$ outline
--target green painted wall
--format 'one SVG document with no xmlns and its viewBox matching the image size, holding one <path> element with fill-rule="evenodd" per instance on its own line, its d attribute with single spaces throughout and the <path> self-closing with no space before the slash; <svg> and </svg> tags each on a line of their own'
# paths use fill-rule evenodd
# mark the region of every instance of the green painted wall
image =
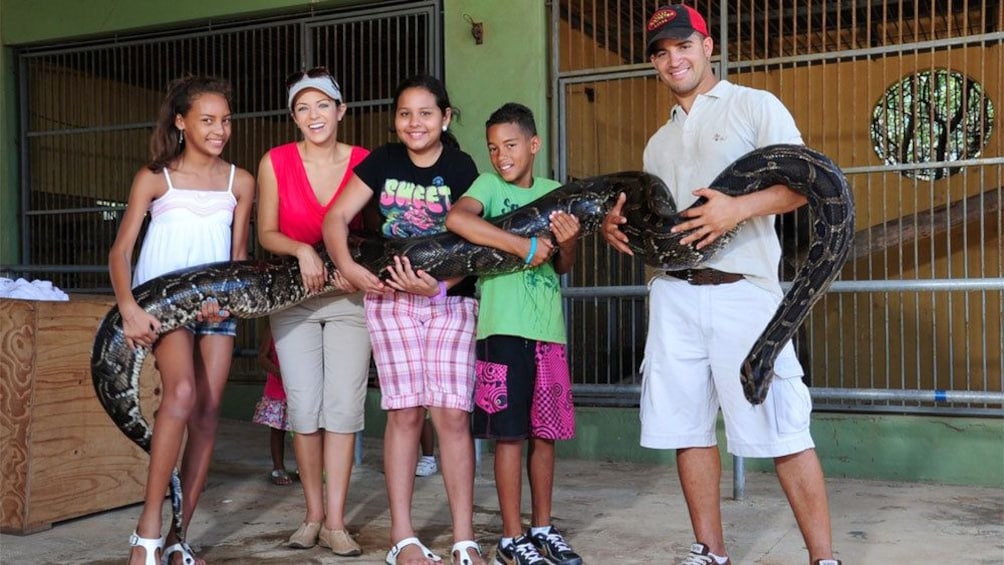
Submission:
<svg viewBox="0 0 1004 565">
<path fill-rule="evenodd" d="M 542 146 L 535 163 L 535 175 L 550 177 L 549 151 L 548 64 L 548 24 L 544 1 L 536 0 L 508 0 L 504 2 L 489 2 L 482 0 L 444 0 L 444 34 L 446 45 L 445 73 L 451 100 L 461 111 L 461 120 L 454 130 L 464 150 L 474 158 L 482 172 L 492 170 L 486 149 L 484 123 L 492 112 L 507 101 L 520 102 L 534 111 Z M 471 24 L 464 18 L 466 13 L 474 21 L 484 23 L 484 43 L 477 46 L 471 34 Z"/>
</svg>

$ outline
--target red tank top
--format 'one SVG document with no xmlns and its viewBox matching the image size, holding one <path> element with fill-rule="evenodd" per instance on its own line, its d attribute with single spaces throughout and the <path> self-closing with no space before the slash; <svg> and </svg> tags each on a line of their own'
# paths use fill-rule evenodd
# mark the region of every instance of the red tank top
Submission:
<svg viewBox="0 0 1004 565">
<path fill-rule="evenodd" d="M 273 170 L 276 177 L 279 203 L 278 210 L 278 225 L 280 232 L 294 240 L 313 245 L 322 240 L 322 223 L 324 217 L 352 176 L 354 167 L 368 155 L 370 151 L 353 145 L 345 173 L 329 202 L 323 205 L 318 202 L 310 183 L 297 147 L 297 143 L 293 142 L 273 148 L 269 152 Z M 357 229 L 361 227 L 361 217 L 357 216 L 350 225 L 350 229 Z"/>
</svg>

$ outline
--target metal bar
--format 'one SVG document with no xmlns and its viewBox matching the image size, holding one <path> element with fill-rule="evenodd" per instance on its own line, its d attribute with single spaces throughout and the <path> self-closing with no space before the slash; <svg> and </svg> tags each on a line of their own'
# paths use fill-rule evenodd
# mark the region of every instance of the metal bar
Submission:
<svg viewBox="0 0 1004 565">
<path fill-rule="evenodd" d="M 566 105 L 568 104 L 565 86 L 559 79 L 556 94 L 556 101 L 557 107 L 556 114 L 556 118 L 558 122 L 557 139 L 556 147 L 561 148 L 558 154 L 559 156 L 556 169 L 557 175 L 558 182 L 566 182 L 568 177 L 568 152 L 563 149 L 567 147 L 568 129 L 566 115 L 568 110 Z"/>
<path fill-rule="evenodd" d="M 985 278 L 983 279 L 937 279 L 915 280 L 887 280 L 865 281 L 835 281 L 827 292 L 851 292 L 926 291 L 1004 291 L 1004 278 Z M 786 291 L 791 283 L 785 282 L 782 286 Z"/>
<path fill-rule="evenodd" d="M 912 402 L 923 402 L 943 404 L 999 404 L 1004 406 L 1004 392 L 991 391 L 884 389 L 808 387 L 813 400 L 846 400 Z M 641 385 L 604 385 L 572 384 L 573 395 L 614 395 L 635 396 L 641 393 Z"/>
<path fill-rule="evenodd" d="M 1004 291 L 1004 278 L 989 278 L 987 279 L 961 279 L 903 280 L 875 281 L 834 281 L 828 292 L 837 293 L 935 291 Z M 591 300 L 597 298 L 615 298 L 644 297 L 648 295 L 647 287 L 643 285 L 583 287 L 566 287 L 562 289 L 563 298 L 582 300 Z M 102 272 L 108 270 L 106 265 L 37 265 L 17 264 L 15 265 L 0 265 L 0 269 L 9 269 L 30 272 Z M 782 288 L 790 287 L 790 283 L 782 283 Z"/>
<path fill-rule="evenodd" d="M 27 213 L 30 209 L 31 176 L 30 159 L 30 144 L 26 134 L 29 128 L 30 102 L 28 95 L 28 85 L 30 81 L 26 58 L 22 56 L 18 58 L 19 78 L 19 98 L 20 146 L 20 219 L 21 247 L 19 260 L 26 263 L 31 261 L 30 249 L 31 239 L 31 232 Z"/>
<path fill-rule="evenodd" d="M 728 24 L 729 24 L 727 8 L 727 3 L 723 2 L 719 4 L 720 11 L 719 16 L 719 52 L 718 77 L 722 80 L 728 80 L 728 57 L 729 53 L 728 48 L 729 43 Z"/>
<path fill-rule="evenodd" d="M 961 46 L 978 45 L 985 41 L 1004 41 L 1004 32 L 994 32 L 994 33 L 975 35 L 891 45 L 887 46 L 790 56 L 786 56 L 737 62 L 731 64 L 732 69 L 739 70 L 757 67 L 767 67 L 776 66 L 787 63 L 802 63 L 820 61 L 826 61 L 837 62 L 861 56 L 892 54 L 901 54 L 907 51 L 937 51 L 953 46 Z"/>
<path fill-rule="evenodd" d="M 16 264 L 9 264 L 7 265 L 0 265 L 0 271 L 34 272 L 41 273 L 69 273 L 73 272 L 90 273 L 108 273 L 108 265 L 38 265 Z"/>
<path fill-rule="evenodd" d="M 893 401 L 924 402 L 959 404 L 999 404 L 1004 405 L 1004 392 L 992 391 L 948 390 L 851 389 L 847 388 L 818 388 L 810 387 L 810 394 L 814 400 L 838 400 Z"/>
<path fill-rule="evenodd" d="M 910 280 L 834 281 L 826 292 L 835 293 L 877 292 L 942 291 L 1004 291 L 1004 278 L 985 278 L 983 279 L 940 279 Z M 600 297 L 643 297 L 648 295 L 647 285 L 628 285 L 626 286 L 601 286 L 565 288 L 561 290 L 564 297 L 576 299 L 590 299 Z M 782 289 L 786 291 L 791 286 L 791 282 L 781 282 Z"/>
<path fill-rule="evenodd" d="M 431 69 L 434 76 L 444 76 L 445 72 L 445 50 L 437 47 L 443 44 L 442 20 L 445 11 L 442 5 L 442 0 L 438 0 L 429 4 L 434 9 L 428 15 L 430 31 L 430 38 L 427 42 L 428 60 L 432 62 L 433 68 Z"/>
<path fill-rule="evenodd" d="M 847 175 L 866 173 L 881 173 L 897 171 L 916 170 L 950 167 L 977 167 L 1004 164 L 1004 157 L 990 157 L 986 158 L 965 159 L 949 161 L 939 161 L 920 163 L 895 164 L 849 167 L 840 169 Z"/>
<path fill-rule="evenodd" d="M 741 70 L 753 67 L 773 67 L 788 63 L 799 63 L 819 61 L 837 62 L 847 59 L 872 55 L 898 54 L 907 51 L 933 50 L 938 47 L 976 45 L 989 40 L 1004 40 L 1004 32 L 996 32 L 990 34 L 986 34 L 881 47 L 811 54 L 744 61 L 727 61 L 718 56 L 712 57 L 712 63 L 719 63 L 726 66 L 731 70 Z M 578 79 L 582 81 L 604 75 L 636 72 L 648 70 L 655 74 L 649 63 L 635 63 L 627 65 L 619 65 L 557 72 L 559 79 Z"/>
<path fill-rule="evenodd" d="M 744 500 L 746 487 L 745 475 L 745 467 L 744 458 L 733 455 L 733 500 Z"/>
<path fill-rule="evenodd" d="M 560 94 L 563 88 L 558 79 L 560 72 L 560 7 L 556 5 L 555 0 L 547 0 L 546 5 L 548 10 L 551 36 L 550 56 L 551 98 L 551 114 L 549 138 L 556 141 L 550 144 L 550 168 L 554 178 L 561 179 L 565 178 L 562 174 L 562 164 L 564 160 L 564 152 L 559 133 L 564 120 L 560 119 L 562 108 L 562 98 Z M 563 287 L 568 285 L 562 283 Z"/>
<path fill-rule="evenodd" d="M 137 122 L 133 123 L 101 126 L 29 131 L 26 135 L 29 138 L 82 134 L 111 132 L 132 130 L 151 129 L 155 126 L 155 122 Z M 285 109 L 253 112 L 237 112 L 232 115 L 234 120 L 266 117 L 285 116 L 289 111 Z M 353 107 L 364 106 L 377 106 L 389 99 L 382 99 L 357 104 L 353 103 Z"/>
<path fill-rule="evenodd" d="M 37 216 L 58 215 L 84 213 L 107 212 L 116 212 L 126 210 L 126 204 L 115 206 L 105 206 L 78 208 L 49 209 L 39 210 L 29 210 L 25 213 L 29 216 Z"/>
<path fill-rule="evenodd" d="M 571 84 L 585 82 L 592 82 L 602 78 L 613 77 L 649 75 L 656 76 L 656 71 L 650 63 L 636 64 L 604 67 L 593 69 L 574 71 L 569 71 L 558 73 L 558 80 Z M 712 62 L 716 61 L 718 57 L 713 57 Z"/>
</svg>

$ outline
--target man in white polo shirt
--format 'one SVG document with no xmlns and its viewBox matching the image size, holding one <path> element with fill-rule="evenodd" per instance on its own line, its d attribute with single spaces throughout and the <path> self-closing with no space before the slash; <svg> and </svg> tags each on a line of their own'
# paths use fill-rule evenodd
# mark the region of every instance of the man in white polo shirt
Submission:
<svg viewBox="0 0 1004 565">
<path fill-rule="evenodd" d="M 698 269 L 662 272 L 650 282 L 650 311 L 641 396 L 641 446 L 677 450 L 678 469 L 696 540 L 682 564 L 728 564 L 720 510 L 721 463 L 715 433 L 718 409 L 723 411 L 729 453 L 743 457 L 773 458 L 779 479 L 790 504 L 814 565 L 833 565 L 831 527 L 823 474 L 809 430 L 811 398 L 800 377 L 804 374 L 789 342 L 775 361 L 775 377 L 764 403 L 755 407 L 745 400 L 738 371 L 747 352 L 778 306 L 783 294 L 777 277 L 781 247 L 773 227 L 774 215 L 794 210 L 807 202 L 804 197 L 781 184 L 737 198 L 706 188 L 721 171 L 750 150 L 772 144 L 802 144 L 802 138 L 789 112 L 773 94 L 721 81 L 711 72 L 712 44 L 704 18 L 692 7 L 675 5 L 658 8 L 648 22 L 648 55 L 660 78 L 676 99 L 668 121 L 651 137 L 644 151 L 644 169 L 665 181 L 681 211 L 703 196 L 708 202 L 692 211 L 674 231 L 691 232 L 680 241 L 703 247 L 744 221 L 733 241 Z M 626 221 L 621 212 L 623 197 L 604 222 L 602 234 L 615 249 L 630 254 L 626 236 L 618 226 Z"/>
</svg>

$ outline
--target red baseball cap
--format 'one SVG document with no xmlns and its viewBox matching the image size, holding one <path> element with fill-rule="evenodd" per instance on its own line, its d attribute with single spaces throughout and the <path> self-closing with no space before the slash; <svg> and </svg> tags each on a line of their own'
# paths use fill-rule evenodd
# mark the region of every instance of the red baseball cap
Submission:
<svg viewBox="0 0 1004 565">
<path fill-rule="evenodd" d="M 649 36 L 646 54 L 650 56 L 654 46 L 659 40 L 670 38 L 679 40 L 687 38 L 695 31 L 705 36 L 709 35 L 706 21 L 697 10 L 685 5 L 677 4 L 658 8 L 649 19 L 647 29 Z"/>
</svg>

